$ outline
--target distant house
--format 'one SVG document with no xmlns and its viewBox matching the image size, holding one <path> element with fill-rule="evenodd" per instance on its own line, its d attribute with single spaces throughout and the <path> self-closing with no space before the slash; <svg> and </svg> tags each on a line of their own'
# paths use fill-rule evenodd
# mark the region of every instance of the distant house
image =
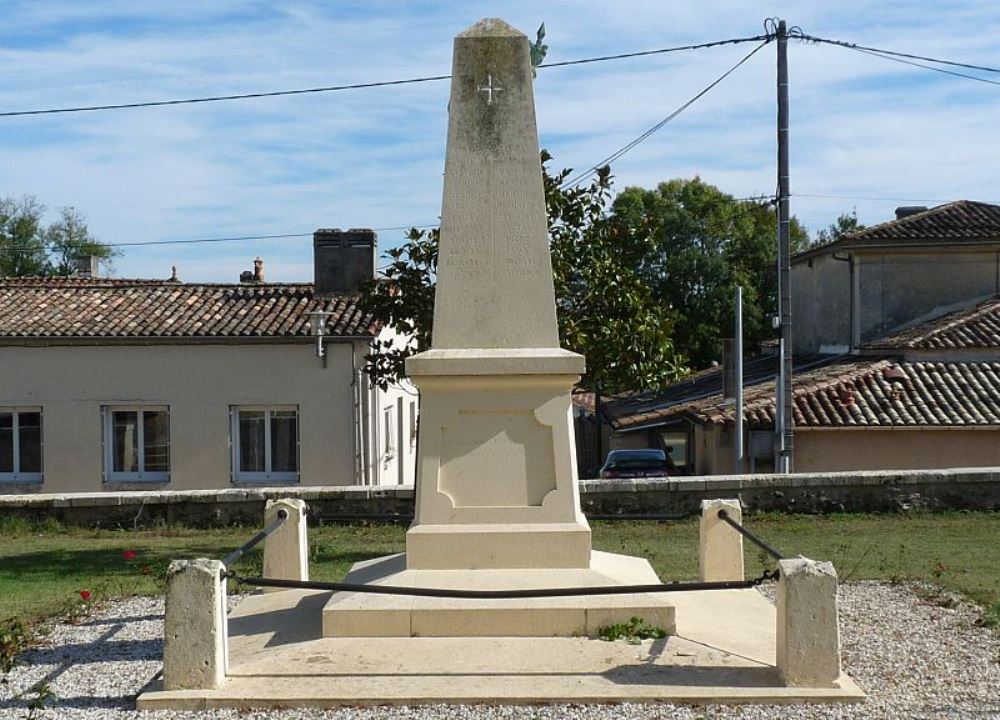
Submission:
<svg viewBox="0 0 1000 720">
<path fill-rule="evenodd" d="M 357 305 L 357 287 L 374 273 L 375 235 L 370 231 L 316 231 L 316 283 L 265 283 L 262 264 L 232 284 L 183 283 L 177 280 L 139 280 L 93 277 L 0 279 L 0 493 L 213 488 L 253 486 L 406 484 L 413 482 L 418 404 L 415 389 L 398 385 L 385 392 L 372 388 L 362 370 L 364 356 L 382 331 Z"/>
<path fill-rule="evenodd" d="M 896 219 L 798 254 L 792 261 L 794 375 L 795 471 L 1000 466 L 1000 206 L 962 201 L 933 208 L 901 208 Z M 659 393 L 640 394 L 606 402 L 602 413 L 610 431 L 606 447 L 667 447 L 683 473 L 723 474 L 734 471 L 734 401 L 724 396 L 722 368 L 708 369 Z M 777 357 L 765 356 L 744 363 L 746 471 L 767 472 L 773 470 L 774 385 Z"/>
</svg>

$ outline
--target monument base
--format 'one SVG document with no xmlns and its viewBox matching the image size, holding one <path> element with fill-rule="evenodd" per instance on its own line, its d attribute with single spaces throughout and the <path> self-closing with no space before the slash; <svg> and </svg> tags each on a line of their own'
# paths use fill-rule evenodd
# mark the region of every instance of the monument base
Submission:
<svg viewBox="0 0 1000 720">
<path fill-rule="evenodd" d="M 601 626 L 626 622 L 637 616 L 673 635 L 675 628 L 674 608 L 668 594 L 639 594 L 494 600 L 438 598 L 335 592 L 322 611 L 323 636 L 330 637 L 554 637 L 595 636 Z M 589 567 L 577 568 L 448 570 L 444 569 L 408 569 L 405 553 L 357 563 L 348 574 L 344 582 L 449 589 L 518 589 L 649 584 L 660 582 L 646 559 L 593 551 Z"/>
<path fill-rule="evenodd" d="M 567 568 L 588 569 L 591 564 L 591 533 L 589 527 L 581 523 L 523 523 L 501 525 L 493 524 L 415 525 L 406 533 L 406 568 L 412 570 L 433 570 L 547 568 Z"/>
</svg>

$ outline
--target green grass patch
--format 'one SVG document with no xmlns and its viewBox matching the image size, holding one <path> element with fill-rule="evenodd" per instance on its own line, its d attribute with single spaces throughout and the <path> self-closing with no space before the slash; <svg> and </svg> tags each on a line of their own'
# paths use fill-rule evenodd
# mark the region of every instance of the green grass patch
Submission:
<svg viewBox="0 0 1000 720">
<path fill-rule="evenodd" d="M 221 557 L 247 540 L 256 528 L 243 527 L 206 530 L 177 527 L 130 531 L 69 528 L 50 521 L 38 525 L 17 518 L 0 518 L 0 620 L 13 617 L 31 623 L 53 614 L 72 612 L 83 603 L 116 596 L 162 593 L 164 572 L 171 558 Z M 784 553 L 833 561 L 842 580 L 922 580 L 963 594 L 984 606 L 983 624 L 1000 625 L 1000 563 L 996 563 L 1000 537 L 1000 513 L 949 512 L 890 515 L 838 515 L 816 516 L 764 514 L 745 517 L 746 525 Z M 698 522 L 695 518 L 678 522 L 593 522 L 595 549 L 647 557 L 663 581 L 693 579 L 697 576 Z M 354 562 L 405 550 L 405 528 L 397 525 L 367 525 L 310 527 L 310 567 L 314 580 L 340 580 Z M 749 578 L 772 566 L 770 560 L 747 541 L 746 572 Z M 259 549 L 240 561 L 236 571 L 246 574 L 260 571 L 261 557 Z M 82 601 L 81 591 L 90 592 L 90 600 Z"/>
<path fill-rule="evenodd" d="M 607 641 L 625 640 L 630 644 L 640 644 L 643 639 L 662 639 L 668 635 L 663 628 L 651 624 L 639 617 L 633 616 L 628 623 L 619 623 L 598 627 L 597 636 L 601 639 Z"/>
</svg>

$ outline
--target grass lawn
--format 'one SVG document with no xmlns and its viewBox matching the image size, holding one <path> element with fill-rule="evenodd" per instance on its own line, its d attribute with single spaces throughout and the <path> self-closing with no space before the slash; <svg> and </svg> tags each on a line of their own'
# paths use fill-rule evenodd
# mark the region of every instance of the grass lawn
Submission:
<svg viewBox="0 0 1000 720">
<path fill-rule="evenodd" d="M 963 593 L 986 608 L 986 617 L 1000 623 L 1000 513 L 922 513 L 909 515 L 758 515 L 747 518 L 745 524 L 787 555 L 801 555 L 834 561 L 841 579 L 920 579 Z M 80 603 L 79 591 L 90 591 L 94 600 L 136 593 L 162 593 L 162 576 L 171 558 L 220 557 L 247 540 L 255 529 L 246 527 L 211 530 L 177 528 L 131 531 L 91 530 L 63 527 L 51 522 L 37 527 L 14 518 L 0 518 L 0 620 L 14 616 L 29 622 L 67 610 Z M 593 522 L 594 548 L 647 557 L 663 580 L 695 579 L 697 572 L 697 519 L 675 522 Z M 389 525 L 312 527 L 310 533 L 312 578 L 322 580 L 339 580 L 354 561 L 404 550 L 405 527 Z M 747 576 L 756 576 L 765 566 L 766 558 L 747 542 Z M 238 571 L 260 570 L 260 550 L 241 560 Z M 127 560 L 125 551 L 133 551 L 135 556 Z"/>
</svg>

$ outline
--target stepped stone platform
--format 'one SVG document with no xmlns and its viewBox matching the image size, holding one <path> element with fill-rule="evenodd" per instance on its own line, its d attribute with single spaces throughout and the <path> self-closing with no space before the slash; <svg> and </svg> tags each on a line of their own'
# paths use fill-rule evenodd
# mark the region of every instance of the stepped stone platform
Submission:
<svg viewBox="0 0 1000 720">
<path fill-rule="evenodd" d="M 138 710 L 196 710 L 222 707 L 243 709 L 377 705 L 451 704 L 605 703 L 610 702 L 737 703 L 858 702 L 865 694 L 844 674 L 834 688 L 783 687 L 775 669 L 775 608 L 756 590 L 699 591 L 668 594 L 676 612 L 676 634 L 665 639 L 645 641 L 639 646 L 584 637 L 386 637 L 344 638 L 322 637 L 322 609 L 332 600 L 329 592 L 290 590 L 250 596 L 230 614 L 230 666 L 227 679 L 219 689 L 164 691 L 158 679 L 137 698 Z"/>
<path fill-rule="evenodd" d="M 595 635 L 602 625 L 625 622 L 635 615 L 672 633 L 674 629 L 674 608 L 669 594 L 641 594 L 492 600 L 478 599 L 458 599 L 342 592 L 334 594 L 323 610 L 323 632 L 325 636 L 465 637 L 474 636 L 530 636 L 537 637 Z M 649 584 L 660 583 L 658 578 L 646 559 L 594 551 L 589 568 L 528 568 L 457 570 L 437 569 L 407 569 L 405 554 L 398 554 L 355 564 L 345 580 L 350 583 L 455 589 L 489 589 L 493 590 Z"/>
</svg>

